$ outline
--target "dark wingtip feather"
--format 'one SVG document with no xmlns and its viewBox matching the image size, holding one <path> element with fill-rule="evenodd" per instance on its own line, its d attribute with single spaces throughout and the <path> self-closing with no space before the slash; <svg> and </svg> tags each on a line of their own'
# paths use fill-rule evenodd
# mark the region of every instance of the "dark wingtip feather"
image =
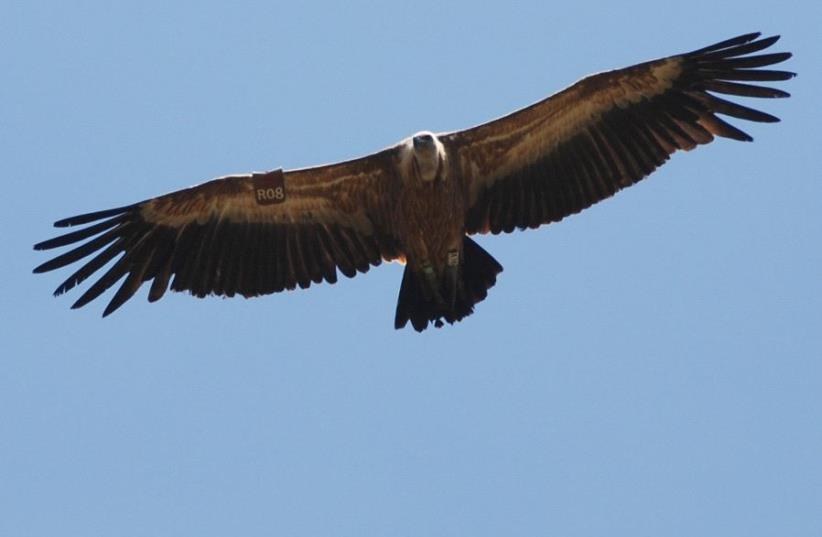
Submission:
<svg viewBox="0 0 822 537">
<path fill-rule="evenodd" d="M 756 39 L 761 36 L 761 32 L 753 32 L 751 33 L 745 34 L 710 45 L 693 51 L 688 54 L 702 54 L 716 51 L 728 48 L 734 46 L 748 43 Z"/>
<path fill-rule="evenodd" d="M 59 220 L 54 223 L 54 227 L 67 227 L 84 224 L 105 218 L 118 215 L 134 208 L 140 203 L 127 206 L 77 215 Z"/>
<path fill-rule="evenodd" d="M 753 142 L 754 138 L 746 132 L 736 128 L 729 124 L 726 124 L 728 128 L 727 130 L 722 132 L 720 135 L 737 141 L 744 142 Z"/>
<path fill-rule="evenodd" d="M 151 253 L 146 257 L 139 266 L 133 266 L 129 267 L 128 275 L 105 309 L 103 316 L 104 317 L 115 311 L 133 296 L 142 285 L 145 271 L 150 263 L 153 255 L 153 248 Z"/>
<path fill-rule="evenodd" d="M 118 216 L 83 229 L 61 235 L 57 237 L 38 243 L 34 245 L 34 250 L 46 250 L 68 245 L 72 243 L 77 242 L 107 230 L 119 224 L 124 221 L 127 216 L 122 214 Z"/>
<path fill-rule="evenodd" d="M 759 86 L 719 80 L 710 79 L 704 80 L 701 84 L 701 88 L 708 91 L 730 95 L 749 97 L 766 98 L 785 98 L 790 97 L 790 93 L 780 89 L 763 86 Z"/>
<path fill-rule="evenodd" d="M 37 274 L 39 274 L 47 272 L 54 269 L 51 265 L 52 265 L 51 260 L 50 260 L 39 265 L 32 270 L 32 273 Z"/>
<path fill-rule="evenodd" d="M 763 123 L 775 123 L 781 121 L 776 116 L 729 101 L 720 98 L 715 96 L 709 96 L 703 100 L 708 103 L 715 112 L 726 115 L 745 120 Z"/>
<path fill-rule="evenodd" d="M 116 300 L 112 299 L 108 304 L 102 314 L 102 319 L 108 316 L 115 311 L 124 303 L 126 299 L 122 299 Z"/>
<path fill-rule="evenodd" d="M 783 52 L 781 53 L 775 53 L 769 56 L 769 60 L 773 63 L 779 63 L 787 60 L 793 57 L 793 52 Z"/>
<path fill-rule="evenodd" d="M 116 239 L 118 235 L 125 228 L 115 226 L 114 228 L 99 236 L 71 250 L 43 263 L 34 269 L 35 274 L 50 271 L 67 265 L 79 260 L 104 247 Z"/>
<path fill-rule="evenodd" d="M 706 70 L 706 73 L 712 74 L 715 78 L 722 79 L 742 81 L 784 81 L 795 77 L 796 73 L 787 71 L 777 70 L 753 69 L 729 69 L 731 70 L 711 72 Z"/>
<path fill-rule="evenodd" d="M 71 305 L 71 309 L 78 309 L 82 307 L 98 296 L 97 295 L 91 296 L 87 296 L 90 294 L 87 292 Z"/>
<path fill-rule="evenodd" d="M 711 46 L 706 49 L 701 49 L 685 54 L 686 57 L 698 58 L 702 60 L 715 60 L 733 58 L 760 51 L 770 47 L 779 40 L 779 35 L 765 38 L 739 44 L 733 45 L 727 48 L 721 48 L 715 49 Z"/>
</svg>

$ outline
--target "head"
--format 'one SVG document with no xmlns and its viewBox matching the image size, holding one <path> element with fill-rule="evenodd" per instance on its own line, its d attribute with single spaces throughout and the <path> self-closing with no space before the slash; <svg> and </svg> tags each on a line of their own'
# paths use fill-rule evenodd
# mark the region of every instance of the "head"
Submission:
<svg viewBox="0 0 822 537">
<path fill-rule="evenodd" d="M 444 169 L 445 153 L 443 145 L 436 136 L 430 132 L 424 131 L 418 133 L 411 137 L 406 144 L 406 149 L 414 175 L 424 182 L 432 181 L 438 177 L 444 178 L 444 174 L 440 173 Z"/>
</svg>

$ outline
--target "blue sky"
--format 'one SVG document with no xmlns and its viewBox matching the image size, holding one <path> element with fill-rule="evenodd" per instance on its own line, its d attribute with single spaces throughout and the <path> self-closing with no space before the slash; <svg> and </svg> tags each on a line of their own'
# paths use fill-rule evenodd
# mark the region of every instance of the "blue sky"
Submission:
<svg viewBox="0 0 822 537">
<path fill-rule="evenodd" d="M 0 535 L 22 536 L 322 535 L 326 536 L 565 535 L 822 535 L 822 220 L 819 160 L 820 7 L 813 3 L 754 2 L 511 3 L 355 2 L 337 4 L 258 2 L 9 2 L 0 11 L 0 67 L 4 81 L 0 123 L 6 195 L 2 214 L 3 356 L 0 369 Z M 60 217 L 129 203 L 232 172 L 300 167 L 368 154 L 421 129 L 452 130 L 483 122 L 531 103 L 590 73 L 693 49 L 754 29 L 784 35 L 778 48 L 797 54 L 785 67 L 801 75 L 783 86 L 793 98 L 755 103 L 784 120 L 778 125 L 743 125 L 756 140 L 752 145 L 722 140 L 688 154 L 679 154 L 648 180 L 562 223 L 523 233 L 478 239 L 506 268 L 485 302 L 463 324 L 423 333 L 392 330 L 393 314 L 402 268 L 393 263 L 339 284 L 251 300 L 196 299 L 175 293 L 149 306 L 145 289 L 113 316 L 101 320 L 105 299 L 71 312 L 77 292 L 55 299 L 50 293 L 68 273 L 33 276 L 30 270 L 47 257 L 30 246 L 54 234 L 49 224 Z"/>
</svg>

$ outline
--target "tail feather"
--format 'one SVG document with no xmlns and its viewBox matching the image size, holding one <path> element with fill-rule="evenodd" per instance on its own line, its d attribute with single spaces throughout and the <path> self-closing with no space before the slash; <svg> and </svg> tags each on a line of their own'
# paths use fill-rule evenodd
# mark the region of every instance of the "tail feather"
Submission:
<svg viewBox="0 0 822 537">
<path fill-rule="evenodd" d="M 486 298 L 488 289 L 496 284 L 496 276 L 503 270 L 501 265 L 489 254 L 469 237 L 464 237 L 462 256 L 455 289 L 452 275 L 445 274 L 442 283 L 442 289 L 436 293 L 426 292 L 426 282 L 407 265 L 405 269 L 399 293 L 395 319 L 395 329 L 403 328 L 410 320 L 414 329 L 420 332 L 426 329 L 431 322 L 437 327 L 443 326 L 443 321 L 452 324 L 471 314 L 475 304 Z M 454 297 L 448 304 L 430 299 L 431 296 L 441 296 Z"/>
<path fill-rule="evenodd" d="M 427 327 L 429 320 L 429 314 L 421 308 L 415 306 L 419 304 L 426 304 L 430 303 L 424 295 L 416 274 L 406 265 L 404 272 L 399 294 L 397 308 L 395 318 L 395 329 L 403 328 L 407 323 L 410 320 L 414 329 L 420 332 Z"/>
<path fill-rule="evenodd" d="M 504 269 L 496 260 L 474 241 L 465 236 L 464 244 L 463 285 L 467 300 L 472 306 L 486 298 L 488 289 L 495 285 L 497 275 Z"/>
</svg>

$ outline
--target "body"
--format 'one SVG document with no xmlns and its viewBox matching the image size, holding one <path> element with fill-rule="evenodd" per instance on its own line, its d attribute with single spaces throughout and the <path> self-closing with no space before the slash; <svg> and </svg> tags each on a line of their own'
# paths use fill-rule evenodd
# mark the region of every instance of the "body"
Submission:
<svg viewBox="0 0 822 537">
<path fill-rule="evenodd" d="M 401 184 L 398 190 L 395 218 L 397 232 L 409 265 L 416 271 L 420 271 L 423 267 L 430 266 L 439 274 L 445 269 L 449 252 L 459 252 L 464 234 L 464 190 L 458 177 L 451 177 L 447 166 L 448 158 L 442 145 L 432 133 L 421 133 L 411 138 L 403 147 L 400 153 L 397 175 Z M 430 141 L 423 145 L 412 142 L 421 136 Z"/>
<path fill-rule="evenodd" d="M 399 181 L 396 207 L 393 217 L 395 227 L 406 262 L 395 318 L 395 327 L 400 328 L 410 320 L 416 329 L 421 330 L 431 321 L 438 327 L 445 321 L 452 323 L 470 314 L 475 303 L 483 299 L 503 267 L 466 235 L 465 224 L 467 186 L 462 175 L 451 165 L 454 161 L 449 155 L 442 141 L 433 133 L 421 132 L 402 142 L 399 147 L 395 178 Z"/>
</svg>

